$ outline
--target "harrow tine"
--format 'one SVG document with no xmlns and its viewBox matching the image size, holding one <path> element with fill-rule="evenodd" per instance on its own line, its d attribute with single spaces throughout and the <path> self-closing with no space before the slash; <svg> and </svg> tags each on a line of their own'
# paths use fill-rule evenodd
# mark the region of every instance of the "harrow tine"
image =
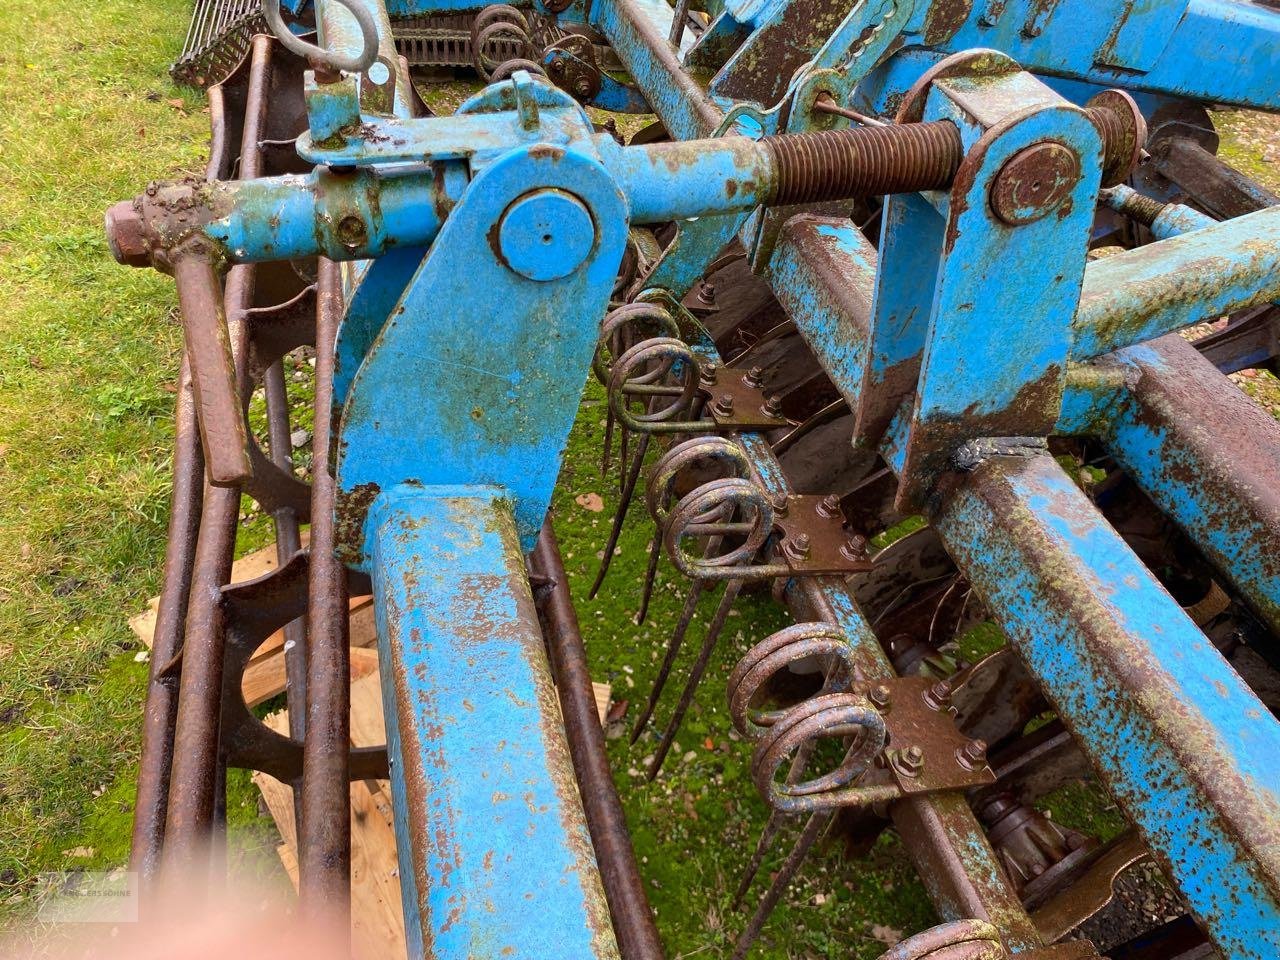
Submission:
<svg viewBox="0 0 1280 960">
<path fill-rule="evenodd" d="M 609 569 L 646 455 L 651 434 L 643 434 L 634 455 L 624 475 L 624 480 L 619 502 L 612 521 L 611 530 L 596 578 L 588 595 L 590 599 L 594 599 L 603 583 Z"/>
<path fill-rule="evenodd" d="M 731 908 L 737 910 L 750 887 L 764 859 L 781 829 L 785 817 L 780 811 L 772 810 L 761 832 L 751 858 L 740 879 L 731 901 Z"/>
<path fill-rule="evenodd" d="M 795 844 L 773 879 L 735 945 L 731 960 L 744 960 L 772 912 L 777 905 L 786 889 L 799 871 L 812 848 L 824 831 L 833 814 L 821 812 L 811 814 Z"/>
<path fill-rule="evenodd" d="M 745 581 L 741 579 L 727 580 L 725 589 L 713 618 L 709 625 L 699 655 L 692 668 L 674 712 L 668 723 L 647 773 L 647 780 L 652 781 L 660 770 L 679 730 L 684 717 L 692 703 L 695 693 L 708 665 L 717 640 Z"/>
<path fill-rule="evenodd" d="M 704 590 L 704 580 L 694 580 L 679 619 L 668 643 L 662 664 L 649 694 L 645 708 L 637 719 L 631 732 L 630 743 L 634 744 L 638 740 L 648 723 L 664 688 L 697 607 L 698 602 Z"/>
<path fill-rule="evenodd" d="M 600 467 L 602 480 L 607 477 L 610 463 L 614 426 L 614 416 L 611 404 L 606 406 L 606 416 L 604 440 Z"/>
<path fill-rule="evenodd" d="M 650 545 L 648 563 L 642 589 L 640 605 L 633 622 L 638 626 L 643 624 L 646 618 L 656 579 L 657 567 L 661 557 L 661 544 L 662 536 L 661 531 L 655 524 L 655 533 Z"/>
<path fill-rule="evenodd" d="M 738 908 L 750 887 L 764 859 L 781 829 L 786 817 L 782 811 L 771 808 L 770 815 L 763 828 L 752 856 L 735 892 L 731 905 L 734 909 Z M 798 783 L 802 778 L 806 767 L 815 749 L 813 743 L 805 743 L 798 750 L 789 768 L 787 780 L 789 784 Z"/>
</svg>

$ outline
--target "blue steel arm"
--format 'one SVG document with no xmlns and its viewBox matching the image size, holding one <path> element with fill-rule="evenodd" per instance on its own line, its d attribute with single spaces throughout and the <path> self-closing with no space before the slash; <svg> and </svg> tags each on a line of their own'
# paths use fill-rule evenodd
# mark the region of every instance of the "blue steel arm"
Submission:
<svg viewBox="0 0 1280 960">
<path fill-rule="evenodd" d="M 611 960 L 618 952 L 557 711 L 557 703 L 509 500 L 494 487 L 410 487 L 385 490 L 371 509 L 371 567 L 395 811 L 395 822 L 408 951 L 411 958 L 503 957 L 512 960 Z"/>
</svg>

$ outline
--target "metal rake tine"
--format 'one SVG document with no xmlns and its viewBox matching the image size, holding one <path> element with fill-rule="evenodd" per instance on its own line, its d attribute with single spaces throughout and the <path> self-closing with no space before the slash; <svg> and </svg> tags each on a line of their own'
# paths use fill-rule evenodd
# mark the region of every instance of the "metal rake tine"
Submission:
<svg viewBox="0 0 1280 960">
<path fill-rule="evenodd" d="M 606 408 L 606 421 L 603 447 L 600 470 L 602 479 L 607 477 L 611 454 L 614 426 L 614 417 L 612 405 L 608 404 Z"/>
<path fill-rule="evenodd" d="M 624 483 L 619 503 L 614 515 L 610 533 L 597 575 L 589 594 L 589 599 L 594 599 L 607 575 L 642 467 L 651 434 L 642 434 L 641 440 L 635 452 L 635 456 L 625 474 Z"/>
<path fill-rule="evenodd" d="M 755 850 L 734 894 L 731 906 L 736 910 L 749 888 L 776 836 L 786 818 L 782 811 L 771 810 L 770 815 L 761 833 Z M 816 747 L 811 742 L 805 742 L 800 747 L 793 758 L 788 771 L 787 784 L 798 783 Z"/>
<path fill-rule="evenodd" d="M 804 862 L 813 846 L 822 834 L 831 815 L 825 812 L 816 812 L 811 815 L 795 844 L 769 886 L 735 945 L 731 960 L 744 960 L 775 907 Z"/>
<path fill-rule="evenodd" d="M 733 895 L 731 909 L 737 910 L 750 887 L 763 861 L 781 828 L 785 818 L 780 811 L 772 810 L 759 836 L 756 847 Z"/>
<path fill-rule="evenodd" d="M 620 463 L 624 464 L 628 463 L 628 448 L 630 431 L 624 425 L 620 424 L 619 429 L 620 436 L 619 441 L 619 455 Z M 620 492 L 625 483 L 625 471 L 620 471 L 619 486 Z"/>
<path fill-rule="evenodd" d="M 638 626 L 643 624 L 646 618 L 656 579 L 657 567 L 661 557 L 662 541 L 662 533 L 660 528 L 655 522 L 655 533 L 650 545 L 650 552 L 643 585 L 640 605 L 633 622 Z"/>
<path fill-rule="evenodd" d="M 636 742 L 647 725 L 657 704 L 695 612 L 704 588 L 704 581 L 694 580 L 679 619 L 670 639 L 658 674 L 653 684 L 645 707 L 633 726 L 630 738 L 632 745 Z"/>
<path fill-rule="evenodd" d="M 674 712 L 665 729 L 646 777 L 650 782 L 656 777 L 672 745 L 707 667 L 716 642 L 744 583 L 742 579 L 732 579 L 726 582 L 725 590 L 705 636 L 699 655 L 692 668 Z"/>
</svg>

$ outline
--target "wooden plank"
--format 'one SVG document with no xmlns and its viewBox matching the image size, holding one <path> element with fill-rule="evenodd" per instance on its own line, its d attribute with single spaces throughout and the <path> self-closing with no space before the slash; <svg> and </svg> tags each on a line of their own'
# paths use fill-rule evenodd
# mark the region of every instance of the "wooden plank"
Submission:
<svg viewBox="0 0 1280 960">
<path fill-rule="evenodd" d="M 386 781 L 359 782 L 351 784 L 352 842 L 352 955 L 359 960 L 403 960 L 407 955 L 389 787 Z M 384 742 L 379 676 L 376 672 L 376 651 L 357 649 L 352 651 L 353 661 L 372 658 L 375 668 L 352 683 L 352 737 L 354 745 L 378 745 Z M 284 840 L 279 853 L 286 870 L 296 879 L 296 853 L 297 843 L 291 787 L 259 772 L 253 776 Z M 278 711 L 263 721 L 279 732 L 288 731 L 287 711 Z"/>
<path fill-rule="evenodd" d="M 594 697 L 600 722 L 604 727 L 611 701 L 611 685 L 592 682 L 592 685 Z"/>
</svg>

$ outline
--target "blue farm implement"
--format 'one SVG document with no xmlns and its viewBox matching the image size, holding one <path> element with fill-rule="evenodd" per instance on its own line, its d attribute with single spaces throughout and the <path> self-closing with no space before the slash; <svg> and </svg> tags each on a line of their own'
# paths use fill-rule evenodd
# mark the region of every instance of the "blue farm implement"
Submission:
<svg viewBox="0 0 1280 960">
<path fill-rule="evenodd" d="M 1280 290 L 1280 205 L 1264 188 L 1219 159 L 1211 108 L 1280 111 L 1280 10 L 1232 0 L 550 0 L 521 9 L 453 0 L 267 0 L 264 7 L 201 1 L 184 57 L 210 85 L 214 145 L 206 178 L 153 184 L 107 213 L 116 259 L 174 275 L 186 331 L 171 532 L 157 625 L 134 838 L 134 866 L 148 882 L 203 857 L 221 828 L 225 767 L 258 768 L 295 787 L 303 911 L 349 909 L 348 780 L 390 777 L 411 957 L 655 958 L 663 955 L 591 705 L 583 647 L 548 509 L 586 377 L 593 371 L 609 393 L 605 464 L 619 447 L 622 496 L 594 589 L 600 590 L 632 500 L 654 520 L 640 618 L 664 557 L 691 582 L 688 599 L 633 735 L 656 740 L 648 777 L 658 776 L 738 596 L 763 584 L 796 622 L 758 641 L 727 678 L 732 725 L 755 746 L 749 774 L 771 812 L 736 898 L 763 886 L 726 953 L 745 958 L 818 838 L 837 831 L 862 844 L 888 828 L 900 835 L 942 922 L 888 949 L 891 960 L 1280 957 L 1280 426 L 1226 377 L 1276 365 Z M 388 744 L 349 748 L 347 597 L 374 596 Z M 487 83 L 450 115 L 432 116 L 412 82 L 407 54 L 428 24 L 457 32 L 462 55 Z M 1146 860 L 1171 880 L 1179 918 L 1097 945 L 1085 936 L 1123 871 Z M 245 707 L 239 681 L 253 650 L 278 628 L 289 632 L 289 733 L 272 733 Z M 1082 778 L 1110 794 L 1130 826 L 1107 844 L 1052 822 L 1036 802 Z M 316 350 L 312 483 L 294 474 L 282 356 L 305 345 Z M 281 566 L 259 581 L 227 585 L 242 494 L 275 518 Z M 973 664 L 958 655 L 955 638 L 982 620 L 998 624 L 1008 644 Z M 701 596 L 720 600 L 692 658 L 680 656 Z M 755 876 L 789 822 L 802 825 L 778 872 Z M 599 112 L 654 115 L 627 143 Z M 255 389 L 264 390 L 268 428 L 257 438 L 245 411 Z"/>
</svg>

